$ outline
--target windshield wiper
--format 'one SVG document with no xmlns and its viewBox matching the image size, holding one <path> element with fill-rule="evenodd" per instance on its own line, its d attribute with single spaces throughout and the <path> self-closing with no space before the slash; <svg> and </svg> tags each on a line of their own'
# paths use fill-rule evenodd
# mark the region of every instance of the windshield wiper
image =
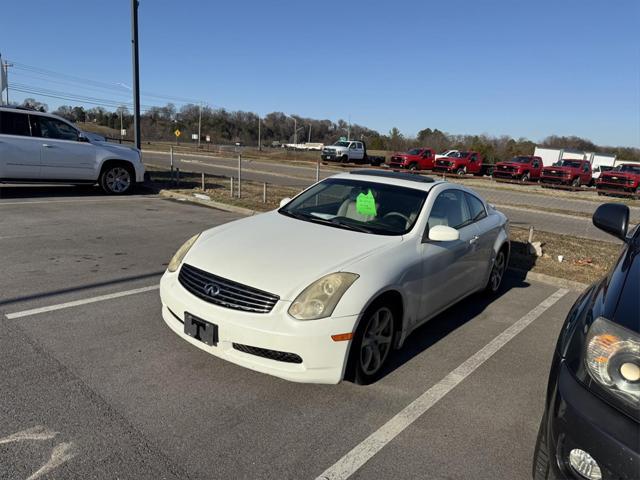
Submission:
<svg viewBox="0 0 640 480">
<path fill-rule="evenodd" d="M 312 215 L 284 210 L 280 212 L 293 218 L 299 219 L 299 220 L 322 224 L 364 233 L 374 233 L 372 230 L 363 226 L 359 226 L 346 223 L 340 221 L 335 219 L 326 219 Z"/>
<path fill-rule="evenodd" d="M 366 233 L 374 233 L 371 229 L 361 226 L 345 223 L 338 220 L 333 219 L 326 222 L 355 231 Z"/>
</svg>

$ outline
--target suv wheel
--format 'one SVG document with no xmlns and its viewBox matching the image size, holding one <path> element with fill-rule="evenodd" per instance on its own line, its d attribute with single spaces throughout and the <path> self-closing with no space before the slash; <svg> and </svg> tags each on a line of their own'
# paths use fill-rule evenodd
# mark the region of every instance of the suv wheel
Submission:
<svg viewBox="0 0 640 480">
<path fill-rule="evenodd" d="M 347 155 L 343 155 L 341 158 L 341 163 L 344 163 L 345 164 L 349 162 L 349 157 Z"/>
<path fill-rule="evenodd" d="M 466 167 L 460 167 L 456 172 L 457 174 L 461 176 L 466 174 Z"/>
<path fill-rule="evenodd" d="M 525 172 L 521 177 L 521 182 L 526 183 L 530 181 L 530 176 L 528 172 Z"/>
<path fill-rule="evenodd" d="M 410 170 L 414 171 L 418 169 L 417 166 L 418 165 L 414 162 L 409 165 L 409 170 Z"/>
<path fill-rule="evenodd" d="M 134 180 L 133 170 L 129 167 L 119 164 L 105 167 L 103 170 L 100 177 L 100 185 L 107 194 L 118 195 L 123 195 L 129 193 L 133 190 Z"/>
<path fill-rule="evenodd" d="M 500 288 L 506 270 L 507 264 L 507 257 L 504 248 L 501 248 L 496 256 L 489 278 L 489 280 L 486 287 L 486 291 L 491 294 L 497 293 Z"/>
<path fill-rule="evenodd" d="M 571 186 L 572 185 L 574 187 L 580 187 L 581 185 L 581 181 L 580 177 L 576 177 L 572 182 Z"/>
<path fill-rule="evenodd" d="M 361 325 L 358 329 L 351 350 L 355 374 L 354 379 L 356 384 L 365 385 L 373 382 L 378 378 L 391 353 L 395 330 L 395 317 L 393 309 L 387 305 L 379 302 L 374 302 L 362 318 Z"/>
</svg>

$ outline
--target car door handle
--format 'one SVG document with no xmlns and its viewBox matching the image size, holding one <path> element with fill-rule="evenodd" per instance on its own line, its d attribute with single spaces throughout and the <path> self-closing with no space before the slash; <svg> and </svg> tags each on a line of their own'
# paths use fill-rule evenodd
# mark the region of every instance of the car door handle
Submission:
<svg viewBox="0 0 640 480">
<path fill-rule="evenodd" d="M 52 145 L 47 144 L 43 144 L 41 145 L 45 148 L 51 148 L 54 146 Z"/>
<path fill-rule="evenodd" d="M 479 236 L 475 235 L 477 236 L 472 237 L 469 242 L 470 244 L 474 244 L 478 241 L 479 237 Z"/>
</svg>

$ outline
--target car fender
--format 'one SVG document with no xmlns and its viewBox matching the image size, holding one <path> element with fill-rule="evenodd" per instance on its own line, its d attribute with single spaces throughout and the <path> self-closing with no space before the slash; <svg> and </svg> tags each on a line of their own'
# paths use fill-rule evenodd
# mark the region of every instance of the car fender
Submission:
<svg viewBox="0 0 640 480">
<path fill-rule="evenodd" d="M 96 175 L 99 176 L 102 171 L 104 164 L 110 161 L 124 162 L 130 164 L 131 168 L 136 172 L 136 166 L 134 161 L 130 159 L 123 158 L 118 156 L 107 156 L 109 157 L 102 158 L 98 160 L 97 170 Z"/>
</svg>

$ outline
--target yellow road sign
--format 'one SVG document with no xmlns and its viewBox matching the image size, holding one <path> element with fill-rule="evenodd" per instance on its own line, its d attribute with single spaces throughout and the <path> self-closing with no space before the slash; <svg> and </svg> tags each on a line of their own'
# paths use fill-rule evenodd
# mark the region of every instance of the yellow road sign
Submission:
<svg viewBox="0 0 640 480">
<path fill-rule="evenodd" d="M 178 129 L 177 128 L 174 132 L 175 136 L 178 137 L 181 135 L 181 131 Z"/>
</svg>

